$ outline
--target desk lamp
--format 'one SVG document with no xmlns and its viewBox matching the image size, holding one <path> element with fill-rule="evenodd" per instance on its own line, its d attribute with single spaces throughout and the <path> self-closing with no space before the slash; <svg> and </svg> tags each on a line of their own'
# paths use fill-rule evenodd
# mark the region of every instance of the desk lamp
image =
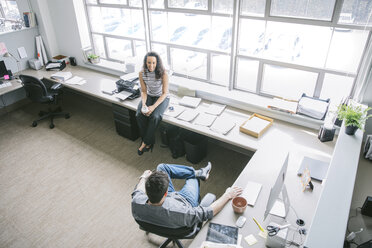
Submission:
<svg viewBox="0 0 372 248">
<path fill-rule="evenodd" d="M 5 52 L 2 56 L 6 58 L 12 57 L 10 58 L 12 58 L 16 61 L 17 67 L 18 68 L 17 75 L 20 71 L 19 60 L 13 55 L 9 52 Z M 13 77 L 18 78 L 18 75 L 17 77 L 15 72 L 14 75 L 15 76 Z"/>
</svg>

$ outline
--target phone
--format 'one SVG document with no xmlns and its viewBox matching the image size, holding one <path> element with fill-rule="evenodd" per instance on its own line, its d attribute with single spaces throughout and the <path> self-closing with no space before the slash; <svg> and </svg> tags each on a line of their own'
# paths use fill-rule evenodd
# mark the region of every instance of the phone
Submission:
<svg viewBox="0 0 372 248">
<path fill-rule="evenodd" d="M 243 227 L 246 221 L 246 217 L 242 216 L 241 216 L 237 219 L 236 224 L 236 226 L 240 228 Z"/>
</svg>

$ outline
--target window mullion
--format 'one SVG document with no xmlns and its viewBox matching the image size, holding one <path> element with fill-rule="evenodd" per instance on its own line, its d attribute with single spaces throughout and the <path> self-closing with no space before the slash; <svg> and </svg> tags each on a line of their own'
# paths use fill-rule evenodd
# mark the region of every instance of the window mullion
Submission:
<svg viewBox="0 0 372 248">
<path fill-rule="evenodd" d="M 259 64 L 258 73 L 256 87 L 256 94 L 261 94 L 262 85 L 263 81 L 263 73 L 264 63 L 261 61 L 259 61 Z"/>
<path fill-rule="evenodd" d="M 235 57 L 237 53 L 237 44 L 238 40 L 239 16 L 240 4 L 241 0 L 236 0 L 238 1 L 234 1 L 233 17 L 232 30 L 232 34 L 230 60 L 230 71 L 229 84 L 228 89 L 231 90 L 233 89 L 235 83 L 235 79 L 236 61 Z"/>
<path fill-rule="evenodd" d="M 95 51 L 94 47 L 92 31 L 91 23 L 90 18 L 88 12 L 87 4 L 87 0 L 83 1 L 85 2 L 84 6 L 86 19 L 88 23 L 88 31 L 90 35 L 89 34 L 90 45 L 92 49 L 93 47 L 93 51 Z M 107 58 L 107 53 L 106 56 Z"/>
<path fill-rule="evenodd" d="M 332 19 L 332 23 L 335 25 L 337 25 L 339 19 L 343 4 L 344 0 L 338 0 L 336 1 L 335 2 L 334 10 L 333 12 Z"/>
<path fill-rule="evenodd" d="M 143 12 L 144 27 L 145 31 L 145 36 L 146 50 L 149 51 L 151 50 L 151 46 L 150 42 L 152 39 L 150 29 L 149 19 L 148 2 L 147 0 L 142 0 Z"/>
<path fill-rule="evenodd" d="M 324 80 L 325 74 L 325 72 L 323 71 L 319 73 L 318 76 L 314 91 L 313 97 L 315 97 L 319 98 L 320 96 L 320 95 L 322 88 Z"/>
</svg>

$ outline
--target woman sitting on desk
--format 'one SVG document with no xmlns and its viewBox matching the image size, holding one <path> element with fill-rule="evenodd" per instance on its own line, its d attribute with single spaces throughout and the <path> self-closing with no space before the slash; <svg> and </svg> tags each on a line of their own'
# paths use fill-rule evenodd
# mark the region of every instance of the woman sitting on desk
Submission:
<svg viewBox="0 0 372 248">
<path fill-rule="evenodd" d="M 138 150 L 138 155 L 142 155 L 143 153 L 153 149 L 153 146 L 155 142 L 155 132 L 169 103 L 168 92 L 168 76 L 163 66 L 160 56 L 154 52 L 148 52 L 144 58 L 143 70 L 139 74 L 141 89 L 141 95 L 142 101 L 139 103 L 136 115 L 137 122 L 140 130 L 140 134 L 142 138 L 142 142 Z"/>
</svg>

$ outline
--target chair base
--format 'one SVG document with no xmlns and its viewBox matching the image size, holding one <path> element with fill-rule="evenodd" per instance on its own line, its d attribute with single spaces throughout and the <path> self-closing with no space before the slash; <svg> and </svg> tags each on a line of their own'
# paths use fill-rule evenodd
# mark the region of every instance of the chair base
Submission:
<svg viewBox="0 0 372 248">
<path fill-rule="evenodd" d="M 180 248 L 184 248 L 184 247 L 181 242 L 177 239 L 173 239 L 169 238 L 163 242 L 159 248 L 166 248 L 166 247 L 170 242 L 174 242 L 172 243 L 178 245 L 176 246 Z"/>
<path fill-rule="evenodd" d="M 50 124 L 49 126 L 52 130 L 55 126 L 53 120 L 57 117 L 65 117 L 66 119 L 70 118 L 70 114 L 66 112 L 62 112 L 62 110 L 59 106 L 57 109 L 53 110 L 52 111 L 49 107 L 48 111 L 40 111 L 39 114 L 40 118 L 32 122 L 32 127 L 36 127 L 38 123 L 39 122 L 45 119 L 50 118 Z"/>
</svg>

